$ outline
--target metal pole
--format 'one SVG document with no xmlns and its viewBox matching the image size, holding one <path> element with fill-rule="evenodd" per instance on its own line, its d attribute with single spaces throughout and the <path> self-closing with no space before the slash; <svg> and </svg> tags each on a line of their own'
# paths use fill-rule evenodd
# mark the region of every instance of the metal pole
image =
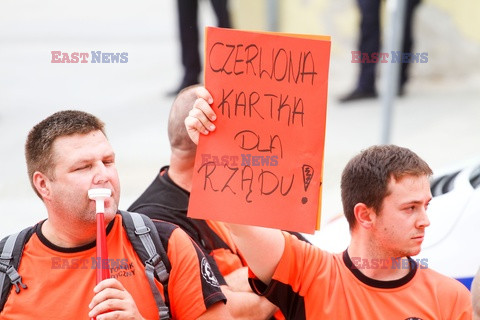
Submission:
<svg viewBox="0 0 480 320">
<path fill-rule="evenodd" d="M 394 100 L 398 92 L 399 82 L 399 73 L 402 60 L 402 54 L 401 50 L 402 46 L 406 7 L 406 0 L 387 0 L 387 18 L 388 22 L 386 27 L 384 39 L 384 47 L 382 52 L 387 52 L 389 55 L 388 63 L 384 63 L 384 81 L 382 81 L 381 101 L 382 107 L 382 127 L 381 140 L 383 144 L 390 144 L 392 124 L 392 115 Z M 392 55 L 398 55 L 395 57 Z"/>
<path fill-rule="evenodd" d="M 266 7 L 267 13 L 267 30 L 274 32 L 278 31 L 279 27 L 279 17 L 278 19 L 279 13 L 279 9 L 278 0 L 267 0 L 267 9 Z"/>
</svg>

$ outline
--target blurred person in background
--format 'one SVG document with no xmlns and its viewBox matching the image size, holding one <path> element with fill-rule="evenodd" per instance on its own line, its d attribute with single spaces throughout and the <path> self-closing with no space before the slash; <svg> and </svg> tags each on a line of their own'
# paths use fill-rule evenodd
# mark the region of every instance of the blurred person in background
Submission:
<svg viewBox="0 0 480 320">
<path fill-rule="evenodd" d="M 179 86 L 168 94 L 175 97 L 183 88 L 199 83 L 199 77 L 202 70 L 202 66 L 200 58 L 199 45 L 199 40 L 200 36 L 198 26 L 198 18 L 199 0 L 177 0 L 178 20 L 179 32 L 181 48 L 181 60 L 183 68 L 183 77 Z M 217 26 L 224 28 L 231 28 L 231 23 L 230 14 L 228 8 L 228 0 L 210 0 L 217 19 Z"/>
<path fill-rule="evenodd" d="M 375 60 L 372 56 L 378 55 L 381 47 L 380 8 L 381 0 L 356 0 L 361 14 L 359 42 L 359 50 L 361 54 L 360 59 L 363 55 L 368 54 L 369 60 Z M 359 74 L 356 86 L 351 92 L 340 98 L 340 102 L 344 103 L 347 102 L 377 97 L 376 83 L 377 67 L 378 60 L 381 60 L 379 55 L 376 62 L 361 61 Z M 403 26 L 402 53 L 411 53 L 413 44 L 413 22 L 414 12 L 421 0 L 400 0 L 406 2 L 405 7 L 406 7 Z M 397 91 L 397 95 L 404 96 L 405 85 L 408 80 L 408 74 L 410 63 L 401 63 L 400 74 Z"/>
</svg>

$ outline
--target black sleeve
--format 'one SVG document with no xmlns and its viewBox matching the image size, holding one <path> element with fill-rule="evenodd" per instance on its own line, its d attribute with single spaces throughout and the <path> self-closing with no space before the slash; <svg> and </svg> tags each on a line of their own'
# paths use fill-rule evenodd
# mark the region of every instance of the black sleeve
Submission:
<svg viewBox="0 0 480 320">
<path fill-rule="evenodd" d="M 187 233 L 190 237 L 195 248 L 200 261 L 201 266 L 201 258 L 205 257 L 213 273 L 218 281 L 219 285 L 226 285 L 226 282 L 223 276 L 220 272 L 216 263 L 213 257 L 208 254 L 204 252 L 199 244 L 191 238 L 191 236 Z M 153 220 L 156 226 L 161 239 L 163 245 L 166 250 L 168 250 L 168 240 L 171 234 L 175 228 L 179 228 L 180 227 L 172 223 L 157 220 Z"/>
</svg>

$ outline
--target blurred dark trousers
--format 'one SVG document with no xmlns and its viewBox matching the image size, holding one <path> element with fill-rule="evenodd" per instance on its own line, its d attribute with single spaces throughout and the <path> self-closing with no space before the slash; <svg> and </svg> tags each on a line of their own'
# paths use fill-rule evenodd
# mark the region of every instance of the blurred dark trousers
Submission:
<svg viewBox="0 0 480 320">
<path fill-rule="evenodd" d="M 201 71 L 201 66 L 199 50 L 198 10 L 198 0 L 177 0 L 178 10 L 180 38 L 181 46 L 181 59 L 185 72 L 183 82 L 190 83 L 190 84 L 197 83 L 199 75 Z M 230 17 L 227 6 L 227 0 L 210 0 L 217 18 L 217 25 L 220 27 L 230 28 L 231 26 Z"/>
<path fill-rule="evenodd" d="M 359 50 L 363 53 L 371 53 L 380 51 L 380 37 L 381 33 L 380 26 L 380 0 L 357 0 L 359 9 L 361 13 Z M 420 3 L 420 0 L 399 0 L 406 1 L 406 10 L 405 14 L 403 35 L 402 52 L 411 52 L 413 43 L 412 32 L 412 20 L 415 7 Z M 376 63 L 360 63 L 360 73 L 357 88 L 362 91 L 375 91 L 375 83 Z M 401 68 L 399 84 L 401 88 L 407 82 L 408 76 L 408 71 L 409 63 L 402 63 Z"/>
</svg>

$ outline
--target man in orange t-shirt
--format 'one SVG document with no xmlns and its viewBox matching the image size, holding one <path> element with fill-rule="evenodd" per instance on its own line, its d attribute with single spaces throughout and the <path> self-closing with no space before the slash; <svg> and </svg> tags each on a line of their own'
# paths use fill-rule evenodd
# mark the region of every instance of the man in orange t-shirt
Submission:
<svg viewBox="0 0 480 320">
<path fill-rule="evenodd" d="M 158 310 L 142 263 L 133 248 L 122 225 L 122 218 L 117 212 L 120 193 L 120 185 L 115 163 L 115 154 L 105 135 L 104 124 L 97 118 L 85 112 L 69 110 L 57 112 L 39 123 L 29 133 L 25 147 L 28 172 L 32 186 L 47 208 L 48 218 L 37 224 L 25 246 L 18 270 L 28 288 L 16 294 L 13 286 L 3 309 L 0 313 L 1 319 L 83 319 L 87 318 L 108 319 L 159 319 Z M 231 319 L 225 305 L 225 299 L 214 273 L 205 256 L 191 240 L 185 232 L 176 226 L 165 222 L 155 222 L 171 266 L 168 282 L 168 290 L 170 313 L 173 319 Z M 112 277 L 95 284 L 96 258 L 95 245 L 97 224 L 95 202 L 87 198 L 87 191 L 93 188 L 108 188 L 113 192 L 105 201 L 106 242 L 109 255 L 108 266 Z M 163 286 L 157 282 L 158 289 L 164 297 Z"/>
<path fill-rule="evenodd" d="M 256 292 L 265 296 L 280 308 L 287 319 L 463 319 L 472 319 L 472 306 L 468 289 L 459 282 L 429 269 L 425 263 L 414 261 L 411 257 L 420 253 L 426 227 L 430 224 L 426 211 L 431 198 L 429 178 L 432 172 L 429 166 L 411 150 L 392 145 L 369 147 L 349 161 L 342 174 L 341 188 L 344 213 L 350 226 L 351 240 L 349 247 L 341 254 L 332 254 L 297 239 L 279 230 L 230 224 L 233 238 L 246 260 L 250 269 L 251 285 Z M 188 133 L 194 142 L 198 143 L 199 135 L 215 130 L 213 123 L 215 115 L 210 105 L 214 100 L 205 88 L 199 88 L 197 92 L 199 96 L 185 122 Z"/>
<path fill-rule="evenodd" d="M 162 167 L 149 186 L 127 210 L 142 213 L 151 218 L 175 223 L 189 235 L 207 255 L 213 258 L 212 264 L 217 265 L 221 274 L 220 281 L 223 277 L 226 283 L 220 287 L 227 298 L 227 308 L 233 317 L 238 319 L 261 320 L 270 319 L 275 312 L 275 319 L 284 319 L 277 307 L 266 299 L 253 293 L 248 283 L 248 272 L 245 261 L 233 241 L 228 226 L 221 222 L 188 218 L 187 214 L 196 150 L 196 146 L 190 139 L 185 129 L 184 122 L 196 98 L 196 86 L 192 86 L 181 91 L 172 105 L 168 121 L 168 135 L 171 148 L 170 165 Z M 300 234 L 296 236 L 303 238 Z"/>
</svg>

